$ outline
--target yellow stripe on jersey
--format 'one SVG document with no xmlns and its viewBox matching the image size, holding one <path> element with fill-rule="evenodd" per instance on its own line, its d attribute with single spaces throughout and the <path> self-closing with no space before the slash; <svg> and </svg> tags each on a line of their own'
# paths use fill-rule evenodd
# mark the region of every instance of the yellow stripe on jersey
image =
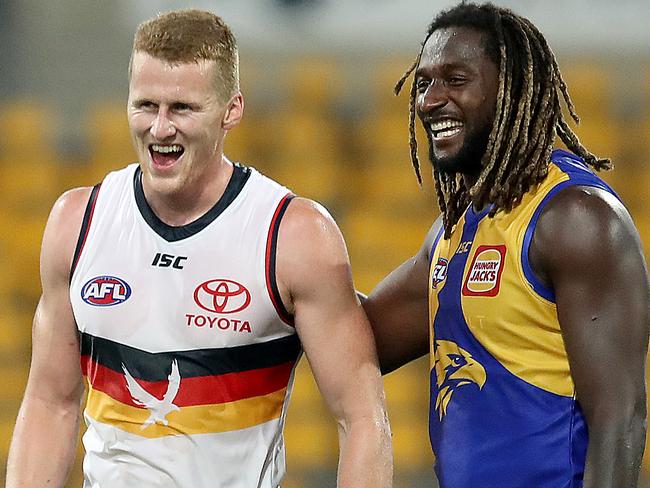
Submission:
<svg viewBox="0 0 650 488">
<path fill-rule="evenodd" d="M 286 387 L 270 394 L 226 403 L 182 407 L 178 410 L 169 413 L 163 418 L 169 423 L 165 425 L 160 421 L 144 425 L 150 417 L 151 410 L 130 406 L 117 401 L 103 392 L 90 388 L 85 413 L 97 421 L 146 438 L 156 438 L 168 436 L 224 432 L 252 427 L 280 417 L 286 394 Z"/>
<path fill-rule="evenodd" d="M 463 275 L 463 282 L 467 283 L 475 257 L 480 256 L 480 248 L 505 246 L 499 292 L 494 297 L 465 291 L 461 293 L 461 306 L 464 318 L 471 332 L 484 348 L 508 370 L 523 380 L 547 391 L 565 396 L 574 396 L 575 390 L 570 374 L 568 360 L 557 316 L 556 305 L 538 294 L 529 283 L 523 271 L 521 251 L 527 227 L 539 205 L 547 194 L 558 184 L 568 179 L 568 175 L 554 165 L 550 165 L 548 178 L 541 184 L 524 195 L 515 212 L 498 212 L 488 225 L 484 225 L 490 217 L 486 216 L 470 242 L 460 242 L 467 212 L 463 214 L 450 240 L 440 240 L 432 256 L 432 271 L 439 258 L 450 260 L 456 253 L 469 252 Z M 430 318 L 432 324 L 438 310 L 437 294 L 444 288 L 445 282 L 438 284 L 437 289 L 432 291 L 430 278 Z M 431 354 L 432 367 L 435 358 Z"/>
</svg>

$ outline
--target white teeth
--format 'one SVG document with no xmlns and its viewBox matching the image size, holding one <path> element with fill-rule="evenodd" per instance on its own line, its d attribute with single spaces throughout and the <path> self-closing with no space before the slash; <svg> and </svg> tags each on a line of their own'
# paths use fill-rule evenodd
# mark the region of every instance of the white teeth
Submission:
<svg viewBox="0 0 650 488">
<path fill-rule="evenodd" d="M 454 128 L 445 130 L 437 132 L 434 136 L 435 139 L 438 139 L 452 136 L 456 134 L 461 131 L 460 127 L 456 127 Z"/>
<path fill-rule="evenodd" d="M 165 153 L 180 152 L 184 149 L 179 145 L 173 145 L 165 146 L 153 144 L 151 147 L 154 152 Z"/>
<path fill-rule="evenodd" d="M 462 127 L 463 125 L 461 122 L 447 119 L 445 120 L 430 124 L 431 131 L 438 131 L 451 128 Z"/>
</svg>

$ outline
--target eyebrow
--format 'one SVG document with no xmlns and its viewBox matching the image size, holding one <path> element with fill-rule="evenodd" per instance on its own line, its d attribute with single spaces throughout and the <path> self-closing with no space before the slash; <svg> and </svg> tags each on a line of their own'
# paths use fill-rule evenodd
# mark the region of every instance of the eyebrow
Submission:
<svg viewBox="0 0 650 488">
<path fill-rule="evenodd" d="M 140 97 L 133 100 L 132 99 L 131 105 L 134 106 L 141 105 L 142 103 L 149 102 L 155 103 L 152 99 L 145 97 Z"/>
<path fill-rule="evenodd" d="M 441 71 L 449 71 L 457 69 L 461 69 L 469 71 L 474 71 L 469 68 L 468 63 L 460 61 L 461 62 L 454 62 L 446 63 L 440 66 Z M 418 67 L 414 74 L 415 77 L 422 76 L 425 69 L 421 67 Z"/>
</svg>

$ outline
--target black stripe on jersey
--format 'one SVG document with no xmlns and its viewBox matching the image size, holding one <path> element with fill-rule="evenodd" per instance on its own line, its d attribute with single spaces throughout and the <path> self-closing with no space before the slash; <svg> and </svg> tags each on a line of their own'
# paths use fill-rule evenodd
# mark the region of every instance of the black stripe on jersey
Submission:
<svg viewBox="0 0 650 488">
<path fill-rule="evenodd" d="M 265 342 L 225 348 L 220 348 L 174 351 L 152 353 L 82 332 L 81 341 L 81 356 L 87 356 L 94 362 L 122 374 L 122 363 L 133 376 L 146 381 L 166 381 L 169 373 L 169 367 L 173 360 L 177 360 L 181 377 L 185 378 L 227 374 L 274 366 L 297 360 L 301 351 L 301 344 L 296 334 Z"/>
<path fill-rule="evenodd" d="M 266 278 L 271 300 L 280 318 L 289 325 L 294 326 L 293 317 L 286 309 L 282 300 L 277 283 L 276 274 L 276 254 L 279 229 L 282 218 L 289 204 L 295 195 L 290 194 L 285 196 L 278 206 L 272 220 L 267 241 L 266 270 Z"/>
<path fill-rule="evenodd" d="M 142 185 L 142 176 L 141 169 L 137 166 L 134 176 L 134 188 L 136 203 L 144 219 L 147 223 L 156 233 L 169 242 L 178 241 L 193 236 L 202 230 L 217 218 L 234 200 L 240 193 L 251 174 L 250 168 L 239 164 L 233 164 L 233 172 L 224 193 L 214 206 L 203 215 L 196 220 L 186 225 L 175 227 L 167 224 L 160 220 L 150 207 L 145 197 Z"/>
<path fill-rule="evenodd" d="M 82 251 L 86 241 L 95 207 L 99 190 L 101 186 L 101 182 L 93 187 L 86 206 L 79 235 L 74 253 L 69 276 L 69 280 L 71 281 Z"/>
</svg>

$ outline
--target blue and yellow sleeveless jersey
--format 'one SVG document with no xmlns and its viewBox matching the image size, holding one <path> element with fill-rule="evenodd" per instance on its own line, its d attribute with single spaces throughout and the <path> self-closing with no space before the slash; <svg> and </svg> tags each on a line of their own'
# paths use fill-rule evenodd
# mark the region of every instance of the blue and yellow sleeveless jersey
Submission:
<svg viewBox="0 0 650 488">
<path fill-rule="evenodd" d="M 441 488 L 542 488 L 581 487 L 588 439 L 586 421 L 578 403 L 558 320 L 553 290 L 536 279 L 528 259 L 528 251 L 537 220 L 545 204 L 559 191 L 570 184 L 597 187 L 614 192 L 576 156 L 561 149 L 552 153 L 549 174 L 543 182 L 528 192 L 512 212 L 499 212 L 492 218 L 487 217 L 490 207 L 477 214 L 471 207 L 462 215 L 449 240 L 438 235 L 432 247 L 429 282 L 431 361 L 430 439 L 437 459 L 436 470 Z"/>
</svg>

